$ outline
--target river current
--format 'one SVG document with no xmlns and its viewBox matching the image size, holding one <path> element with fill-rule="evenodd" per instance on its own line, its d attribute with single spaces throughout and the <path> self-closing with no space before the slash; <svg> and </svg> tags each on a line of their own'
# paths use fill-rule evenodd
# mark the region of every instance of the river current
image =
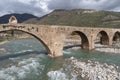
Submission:
<svg viewBox="0 0 120 80">
<path fill-rule="evenodd" d="M 53 59 L 46 55 L 46 51 L 42 44 L 37 40 L 33 38 L 29 38 L 31 39 L 25 39 L 13 40 L 9 42 L 2 44 L 0 44 L 0 80 L 82 80 L 83 79 L 78 79 L 73 77 L 73 78 L 70 79 L 70 75 L 66 73 L 66 74 L 61 72 L 64 64 L 65 64 L 66 59 L 73 57 L 77 59 L 80 59 L 84 61 L 90 60 L 93 61 L 97 61 L 102 64 L 106 63 L 110 65 L 115 65 L 120 66 L 120 54 L 111 54 L 102 52 L 92 51 L 79 50 L 75 51 L 70 51 L 64 50 L 63 53 L 64 53 L 63 57 L 55 58 Z M 68 78 L 69 76 L 69 79 Z"/>
</svg>

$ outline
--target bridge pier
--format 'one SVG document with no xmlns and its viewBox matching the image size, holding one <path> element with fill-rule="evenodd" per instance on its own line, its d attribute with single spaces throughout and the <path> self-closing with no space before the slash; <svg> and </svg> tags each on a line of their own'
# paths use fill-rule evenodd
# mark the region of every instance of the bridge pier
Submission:
<svg viewBox="0 0 120 80">
<path fill-rule="evenodd" d="M 58 37 L 58 33 L 55 37 L 55 34 L 52 38 L 51 36 L 50 47 L 49 47 L 51 51 L 51 54 L 50 52 L 49 56 L 54 57 L 58 57 L 63 56 L 63 48 L 64 40 L 64 36 L 60 34 L 59 35 Z"/>
<path fill-rule="evenodd" d="M 51 52 L 52 53 L 48 54 L 50 57 L 59 57 L 63 55 L 63 47 L 62 42 L 54 41 L 53 40 L 51 47 L 50 48 Z"/>
<path fill-rule="evenodd" d="M 111 46 L 113 42 L 113 38 L 111 36 L 109 39 L 108 46 Z"/>
<path fill-rule="evenodd" d="M 93 50 L 95 47 L 95 41 L 94 43 L 95 39 L 95 35 L 93 34 L 92 33 L 90 37 L 88 37 L 89 41 L 89 50 Z"/>
</svg>

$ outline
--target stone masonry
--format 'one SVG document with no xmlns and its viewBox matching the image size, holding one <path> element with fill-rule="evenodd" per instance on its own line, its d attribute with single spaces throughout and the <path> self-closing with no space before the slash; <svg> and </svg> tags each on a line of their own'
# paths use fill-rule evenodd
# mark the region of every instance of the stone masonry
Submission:
<svg viewBox="0 0 120 80">
<path fill-rule="evenodd" d="M 79 33 L 77 34 L 80 35 L 81 39 L 81 41 L 82 45 L 81 43 L 83 49 L 91 50 L 94 49 L 94 44 L 98 34 L 101 33 L 101 43 L 107 45 L 112 45 L 113 41 L 113 38 L 116 32 L 120 32 L 120 29 L 108 28 L 99 28 L 83 27 L 79 27 L 69 26 L 65 26 L 49 25 L 40 25 L 24 24 L 1 24 L 0 27 L 0 32 L 5 31 L 11 30 L 15 30 L 22 31 L 31 35 L 38 39 L 41 43 L 42 42 L 48 52 L 48 56 L 49 55 L 52 57 L 58 57 L 63 55 L 63 45 L 65 40 L 67 36 L 71 34 L 73 32 Z"/>
</svg>

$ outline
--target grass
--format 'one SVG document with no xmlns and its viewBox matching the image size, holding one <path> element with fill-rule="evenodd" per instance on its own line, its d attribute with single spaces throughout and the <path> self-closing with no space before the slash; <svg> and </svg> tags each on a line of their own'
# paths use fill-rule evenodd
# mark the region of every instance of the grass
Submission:
<svg viewBox="0 0 120 80">
<path fill-rule="evenodd" d="M 120 21 L 120 14 L 119 12 L 115 12 L 101 11 L 89 10 L 80 9 L 76 10 L 56 10 L 47 15 L 44 15 L 46 16 L 39 18 L 41 19 L 35 19 L 31 21 L 32 20 L 25 21 L 25 23 L 36 24 L 54 25 L 60 25 L 73 26 L 77 26 L 81 27 L 81 26 L 85 27 L 83 26 L 88 27 L 100 27 L 115 28 L 120 28 L 119 23 L 120 25 L 119 19 Z M 87 12 L 89 13 L 83 13 L 86 11 L 95 11 L 91 13 Z M 117 21 L 119 22 L 116 22 Z"/>
</svg>

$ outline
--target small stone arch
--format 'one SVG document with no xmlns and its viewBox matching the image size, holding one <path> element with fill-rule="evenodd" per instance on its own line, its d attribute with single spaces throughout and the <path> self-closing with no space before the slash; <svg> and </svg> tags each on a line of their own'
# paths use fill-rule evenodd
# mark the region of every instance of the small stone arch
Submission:
<svg viewBox="0 0 120 80">
<path fill-rule="evenodd" d="M 84 33 L 80 31 L 74 31 L 70 32 L 67 36 L 73 34 L 71 33 L 75 33 L 75 34 L 80 36 L 81 40 L 81 48 L 84 49 L 89 50 L 89 42 L 88 38 L 85 33 Z"/>
<path fill-rule="evenodd" d="M 112 41 L 113 39 L 113 43 L 116 42 L 120 42 L 120 32 L 118 31 L 116 31 L 113 36 Z"/>
<path fill-rule="evenodd" d="M 47 45 L 46 42 L 39 37 L 38 36 L 38 35 L 33 34 L 35 33 L 31 33 L 27 31 L 16 29 L 12 29 L 10 30 L 6 30 L 0 31 L 0 33 L 8 31 L 20 31 L 24 33 L 26 33 L 32 36 L 42 43 L 46 50 L 48 55 L 52 55 L 50 54 L 52 53 L 50 49 Z"/>
<path fill-rule="evenodd" d="M 99 38 L 100 40 L 100 44 L 105 45 L 109 45 L 109 36 L 107 32 L 103 30 L 101 31 L 99 31 L 96 35 L 96 39 Z"/>
<path fill-rule="evenodd" d="M 18 22 L 18 21 L 15 16 L 11 16 L 9 19 L 9 24 L 17 24 Z"/>
</svg>

